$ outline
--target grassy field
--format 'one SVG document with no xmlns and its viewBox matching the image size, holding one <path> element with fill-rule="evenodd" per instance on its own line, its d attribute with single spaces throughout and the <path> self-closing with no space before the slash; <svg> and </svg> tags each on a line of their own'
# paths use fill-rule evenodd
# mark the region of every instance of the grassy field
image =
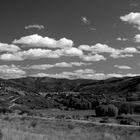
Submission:
<svg viewBox="0 0 140 140">
<path fill-rule="evenodd" d="M 53 117 L 59 115 L 74 116 L 82 116 L 80 117 L 84 116 L 88 116 L 86 115 L 90 116 L 94 116 L 95 115 L 95 111 L 93 110 L 75 110 L 69 111 L 71 110 L 67 111 L 58 109 L 46 109 L 44 110 L 36 110 L 33 112 L 37 113 L 41 113 L 43 116 L 48 117 Z"/>
<path fill-rule="evenodd" d="M 139 140 L 140 136 L 140 127 L 133 126 L 129 126 L 109 125 L 103 124 L 93 123 L 86 121 L 76 121 L 61 119 L 44 119 L 32 117 L 18 116 L 12 116 L 9 115 L 5 116 L 0 116 L 0 140 Z"/>
</svg>

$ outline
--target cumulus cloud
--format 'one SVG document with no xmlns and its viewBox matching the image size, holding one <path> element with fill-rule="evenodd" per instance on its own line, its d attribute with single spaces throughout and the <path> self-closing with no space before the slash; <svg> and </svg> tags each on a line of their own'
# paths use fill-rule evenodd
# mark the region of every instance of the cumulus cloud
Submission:
<svg viewBox="0 0 140 140">
<path fill-rule="evenodd" d="M 11 65 L 0 65 L 0 77 L 3 78 L 9 78 L 7 79 L 12 78 L 17 78 L 25 76 L 26 72 L 21 69 L 13 64 Z"/>
<path fill-rule="evenodd" d="M 130 13 L 120 17 L 121 20 L 125 22 L 128 22 L 129 24 L 133 24 L 135 28 L 136 27 L 139 31 L 140 29 L 140 13 L 136 12 L 135 13 L 133 12 Z"/>
<path fill-rule="evenodd" d="M 85 66 L 92 65 L 92 63 L 88 63 L 80 62 L 72 62 L 70 63 L 74 66 Z"/>
<path fill-rule="evenodd" d="M 83 61 L 94 61 L 92 62 L 97 61 L 106 60 L 106 58 L 102 55 L 97 54 L 93 55 L 89 54 L 90 55 L 82 55 L 81 58 Z"/>
<path fill-rule="evenodd" d="M 138 50 L 136 48 L 132 47 L 127 47 L 122 50 L 120 50 L 120 52 L 125 53 L 138 53 Z"/>
<path fill-rule="evenodd" d="M 115 53 L 113 54 L 112 54 L 109 56 L 115 59 L 122 58 L 130 57 L 133 57 L 133 54 L 126 54 Z"/>
<path fill-rule="evenodd" d="M 16 52 L 12 53 L 7 53 L 0 55 L 0 59 L 3 60 L 11 61 L 12 60 L 16 61 L 20 61 L 28 59 L 33 59 L 48 58 L 58 58 L 62 56 L 77 56 L 79 57 L 83 55 L 83 54 L 82 50 L 81 50 L 77 48 L 71 47 L 73 48 L 62 49 L 58 49 L 54 50 L 46 49 L 36 48 L 23 51 Z"/>
<path fill-rule="evenodd" d="M 133 69 L 129 66 L 121 65 L 115 65 L 113 66 L 119 69 Z"/>
<path fill-rule="evenodd" d="M 106 60 L 106 59 L 103 55 L 95 54 L 92 55 L 92 54 L 85 55 L 83 52 L 84 51 L 78 48 L 72 47 L 71 48 L 59 49 L 54 50 L 46 49 L 37 48 L 21 51 L 10 53 L 5 53 L 0 55 L 0 60 L 13 61 L 11 60 L 16 61 L 20 61 L 28 59 L 32 59 L 49 58 L 59 58 L 63 56 L 67 56 L 72 57 L 76 56 L 85 61 L 95 61 Z"/>
<path fill-rule="evenodd" d="M 80 69 L 73 71 L 76 73 L 85 74 L 90 73 L 94 73 L 96 72 L 92 69 Z"/>
<path fill-rule="evenodd" d="M 28 25 L 24 27 L 26 30 L 29 29 L 36 29 L 40 30 L 45 28 L 44 25 L 32 24 L 34 25 Z"/>
<path fill-rule="evenodd" d="M 44 70 L 55 67 L 71 67 L 73 66 L 69 63 L 63 62 L 59 62 L 61 63 L 52 64 L 48 64 L 34 65 L 24 67 L 27 69 L 33 69 Z"/>
<path fill-rule="evenodd" d="M 37 34 L 33 34 L 35 35 L 31 35 L 23 37 L 22 37 L 19 39 L 18 40 L 16 39 L 12 42 L 15 44 L 22 44 L 24 48 L 25 47 L 39 47 L 54 48 L 71 48 L 73 45 L 73 41 L 69 39 L 65 38 L 62 38 L 58 40 L 53 39 L 55 38 L 43 37 Z"/>
<path fill-rule="evenodd" d="M 0 60 L 7 61 L 20 61 L 24 60 L 20 55 L 19 56 L 17 52 L 17 54 L 15 53 L 16 54 L 6 53 L 1 55 L 0 56 Z"/>
<path fill-rule="evenodd" d="M 85 65 L 85 66 L 93 64 L 91 63 L 76 62 L 69 62 L 71 63 L 63 62 L 59 62 L 61 63 L 49 64 L 44 64 L 36 65 L 32 65 L 28 66 L 30 65 L 23 67 L 23 69 L 29 69 L 44 70 L 49 69 L 55 67 L 69 67 L 69 68 L 74 66 L 79 67 Z"/>
<path fill-rule="evenodd" d="M 20 50 L 20 48 L 18 46 L 10 44 L 11 45 L 4 43 L 0 43 L 0 52 L 16 52 Z"/>
<path fill-rule="evenodd" d="M 1 60 L 5 60 L 9 61 L 13 60 L 16 61 L 20 61 L 28 59 L 32 59 L 47 58 L 59 58 L 62 54 L 61 50 L 55 50 L 55 51 L 44 49 L 36 48 L 38 49 L 30 49 L 26 51 L 20 51 L 12 54 L 10 53 L 2 54 L 0 57 Z"/>
<path fill-rule="evenodd" d="M 138 35 L 134 35 L 136 36 L 134 38 L 135 42 L 140 43 L 140 34 L 136 34 Z"/>
<path fill-rule="evenodd" d="M 72 45 L 74 45 L 73 41 L 65 38 L 62 38 L 58 40 L 56 40 L 52 38 L 47 37 L 43 37 L 39 35 L 35 34 L 36 35 L 31 35 L 23 37 L 22 37 L 18 40 L 14 40 L 13 43 L 17 44 L 21 44 L 21 48 L 27 47 L 30 46 L 28 50 L 21 50 L 18 46 L 14 45 L 2 44 L 0 46 L 0 50 L 2 51 L 7 50 L 8 52 L 0 55 L 0 60 L 13 61 L 22 61 L 27 59 L 31 59 L 50 58 L 59 58 L 63 56 L 73 57 L 77 56 L 78 57 L 84 61 L 95 61 L 106 60 L 106 58 L 100 53 L 107 53 L 111 56 L 109 57 L 117 58 L 132 57 L 134 53 L 138 53 L 138 51 L 137 49 L 133 47 L 129 47 L 121 49 L 116 49 L 109 46 L 105 44 L 98 43 L 94 45 L 91 46 L 87 45 L 81 45 L 77 48 Z M 6 46 L 7 47 L 2 47 L 2 46 Z M 84 53 L 87 52 L 88 52 L 88 54 Z"/>
<path fill-rule="evenodd" d="M 40 70 L 44 70 L 49 69 L 53 67 L 53 65 L 49 64 L 42 64 L 38 65 L 30 65 L 29 67 L 29 65 L 25 67 L 22 68 L 24 69 L 31 69 Z"/>
<path fill-rule="evenodd" d="M 62 50 L 63 54 L 67 56 L 67 55 L 70 56 L 82 56 L 83 55 L 83 51 L 77 48 L 71 47 L 73 48 L 65 49 Z"/>
<path fill-rule="evenodd" d="M 90 51 L 94 54 L 101 53 L 136 53 L 137 51 L 137 49 L 133 47 L 129 47 L 121 49 L 117 49 L 110 47 L 109 46 L 105 44 L 97 43 L 97 44 L 93 46 L 85 45 L 81 45 L 80 44 L 79 49 L 86 51 Z"/>
<path fill-rule="evenodd" d="M 68 62 L 70 63 L 64 62 L 59 62 L 61 63 L 57 63 L 53 66 L 60 67 L 70 67 L 77 66 L 78 67 L 83 66 L 92 65 L 92 63 L 88 63 L 78 62 Z"/>
<path fill-rule="evenodd" d="M 86 51 L 89 51 L 95 54 L 100 53 L 112 53 L 116 50 L 113 48 L 112 48 L 105 44 L 98 43 L 92 46 L 86 45 L 81 45 L 80 44 L 79 49 Z"/>
<path fill-rule="evenodd" d="M 129 41 L 127 40 L 129 39 L 125 38 L 118 37 L 117 40 L 120 41 Z"/>
<path fill-rule="evenodd" d="M 138 53 L 138 50 L 137 49 L 133 47 L 129 47 L 121 49 L 116 49 L 109 46 L 105 44 L 98 43 L 92 46 L 86 45 L 80 45 L 78 48 L 84 51 L 91 52 L 93 54 L 97 54 L 95 55 L 102 53 L 109 53 L 110 55 L 110 57 L 117 58 L 130 57 L 134 56 L 131 54 Z"/>
</svg>

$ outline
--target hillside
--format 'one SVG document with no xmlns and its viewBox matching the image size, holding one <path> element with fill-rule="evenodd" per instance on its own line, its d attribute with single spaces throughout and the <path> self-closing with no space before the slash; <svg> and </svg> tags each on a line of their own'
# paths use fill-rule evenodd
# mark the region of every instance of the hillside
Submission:
<svg viewBox="0 0 140 140">
<path fill-rule="evenodd" d="M 67 104 L 64 102 L 69 102 L 69 98 L 64 97 L 66 96 L 61 95 L 61 92 L 72 92 L 85 93 L 89 93 L 89 95 L 88 96 L 82 95 L 83 97 L 79 96 L 76 100 L 73 98 L 75 102 L 82 102 L 84 101 L 88 103 L 89 101 L 94 103 L 94 97 L 92 102 L 91 100 L 93 94 L 108 94 L 112 95 L 113 94 L 116 96 L 121 95 L 121 97 L 124 97 L 127 93 L 131 92 L 139 94 L 140 92 L 140 77 L 138 76 L 136 77 L 111 78 L 104 80 L 98 80 L 78 79 L 74 80 L 64 79 L 58 79 L 46 77 L 30 77 L 14 79 L 10 79 L 6 80 L 4 79 L 0 79 L 0 101 L 1 107 L 4 107 L 10 109 L 14 108 L 27 109 L 37 109 L 55 107 L 65 106 Z M 53 92 L 60 93 L 59 95 L 47 96 L 45 98 L 45 96 L 47 92 Z"/>
<path fill-rule="evenodd" d="M 66 91 L 67 92 L 71 91 L 76 92 L 89 92 L 97 94 L 102 93 L 106 94 L 107 93 L 120 93 L 135 92 L 139 92 L 140 90 L 140 76 L 136 76 L 138 77 L 130 77 L 116 78 L 112 78 L 104 80 L 97 80 L 79 79 L 74 80 L 64 79 L 58 79 L 46 77 L 30 77 L 14 79 L 7 80 L 15 84 L 16 83 L 28 88 L 29 89 L 34 89 L 35 91 L 46 92 L 62 92 Z"/>
</svg>

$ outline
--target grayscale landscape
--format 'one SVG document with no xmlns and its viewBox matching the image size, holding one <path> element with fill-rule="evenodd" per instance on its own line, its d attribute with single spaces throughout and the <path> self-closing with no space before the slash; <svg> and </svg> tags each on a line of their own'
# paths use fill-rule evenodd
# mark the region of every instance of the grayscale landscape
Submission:
<svg viewBox="0 0 140 140">
<path fill-rule="evenodd" d="M 137 0 L 62 0 L 26 0 L 22 1 L 16 0 L 0 0 L 0 94 L 0 140 L 140 140 L 140 2 Z"/>
</svg>

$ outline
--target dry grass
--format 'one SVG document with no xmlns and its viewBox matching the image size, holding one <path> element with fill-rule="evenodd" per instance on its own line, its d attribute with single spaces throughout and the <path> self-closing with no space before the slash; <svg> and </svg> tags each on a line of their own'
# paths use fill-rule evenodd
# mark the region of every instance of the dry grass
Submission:
<svg viewBox="0 0 140 140">
<path fill-rule="evenodd" d="M 14 118 L 8 117 L 5 119 L 0 118 L 0 126 L 2 139 L 1 137 L 0 140 L 139 140 L 140 136 L 140 128 L 134 128 L 118 127 L 102 125 L 102 126 L 97 125 L 90 123 L 84 123 L 60 120 L 47 120 L 24 117 L 20 118 L 16 117 Z"/>
</svg>

